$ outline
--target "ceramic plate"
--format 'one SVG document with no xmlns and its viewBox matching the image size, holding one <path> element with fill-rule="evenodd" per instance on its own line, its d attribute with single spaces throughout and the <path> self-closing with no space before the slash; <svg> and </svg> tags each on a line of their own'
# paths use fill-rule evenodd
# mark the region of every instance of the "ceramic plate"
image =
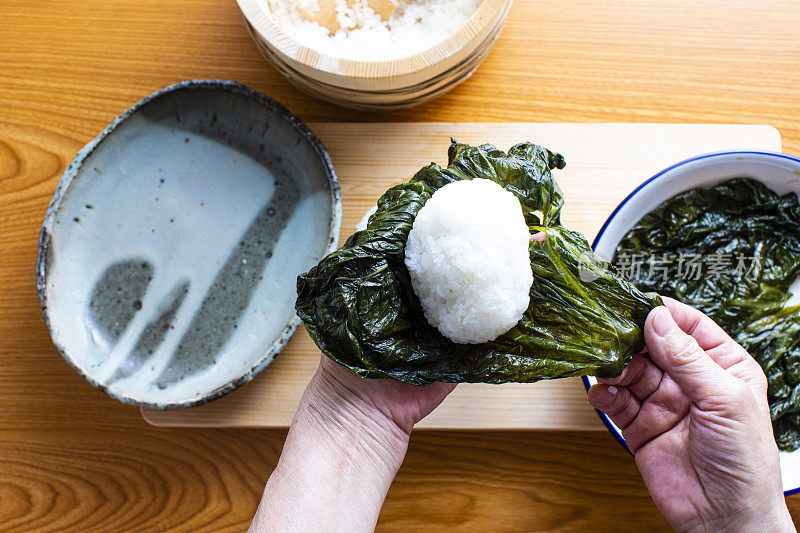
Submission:
<svg viewBox="0 0 800 533">
<path fill-rule="evenodd" d="M 275 357 L 300 323 L 294 311 L 296 277 L 337 246 L 341 214 L 339 185 L 326 150 L 305 125 L 274 101 L 235 82 L 192 80 L 164 88 L 134 105 L 79 152 L 62 177 L 46 215 L 41 234 L 37 271 L 38 291 L 53 341 L 66 360 L 92 384 L 125 403 L 162 409 L 195 405 L 224 395 L 249 380 Z"/>
<path fill-rule="evenodd" d="M 678 193 L 701 186 L 713 185 L 734 177 L 749 177 L 760 181 L 781 195 L 791 192 L 800 193 L 800 159 L 785 154 L 749 151 L 737 151 L 708 154 L 681 162 L 655 175 L 630 194 L 614 211 L 602 227 L 593 244 L 594 250 L 603 258 L 612 258 L 620 240 L 641 217 Z M 800 450 L 791 453 L 780 452 L 783 488 L 787 495 L 800 491 Z M 604 423 L 621 444 L 627 448 L 619 428 L 613 424 L 605 414 L 598 412 Z M 595 377 L 583 377 L 587 389 L 597 382 Z M 797 303 L 800 292 L 789 299 L 792 304 Z"/>
</svg>

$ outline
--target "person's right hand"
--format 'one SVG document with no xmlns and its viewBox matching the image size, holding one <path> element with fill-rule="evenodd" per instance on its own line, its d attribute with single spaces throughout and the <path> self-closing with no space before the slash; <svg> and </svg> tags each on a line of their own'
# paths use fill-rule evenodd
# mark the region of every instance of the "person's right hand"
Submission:
<svg viewBox="0 0 800 533">
<path fill-rule="evenodd" d="M 766 394 L 766 379 L 758 363 L 711 319 L 695 309 L 664 297 L 666 307 L 655 308 L 647 318 L 645 326 L 646 353 L 635 356 L 621 376 L 592 387 L 589 393 L 590 404 L 608 416 L 621 429 L 654 502 L 676 531 L 727 531 L 795 532 L 782 492 L 778 452 L 773 436 Z"/>
</svg>

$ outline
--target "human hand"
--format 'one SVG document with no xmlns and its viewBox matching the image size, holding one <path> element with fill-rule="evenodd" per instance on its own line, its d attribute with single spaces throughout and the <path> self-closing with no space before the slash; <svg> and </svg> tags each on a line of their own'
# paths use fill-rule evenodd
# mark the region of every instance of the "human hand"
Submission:
<svg viewBox="0 0 800 533">
<path fill-rule="evenodd" d="M 645 323 L 646 352 L 634 357 L 619 378 L 602 380 L 589 391 L 589 401 L 597 409 L 607 414 L 622 431 L 653 500 L 672 526 L 679 531 L 726 531 L 795 532 L 782 492 L 778 452 L 773 435 L 766 395 L 767 381 L 758 363 L 709 318 L 698 310 L 664 297 L 665 306 L 652 310 Z"/>
<path fill-rule="evenodd" d="M 437 407 L 453 389 L 455 384 L 434 383 L 424 388 L 389 380 L 363 379 L 323 355 L 316 373 L 307 387 L 294 418 L 278 464 L 268 482 L 250 531 L 373 531 L 381 506 L 390 485 L 404 458 L 413 425 Z"/>
<path fill-rule="evenodd" d="M 436 383 L 426 386 L 416 386 L 389 379 L 362 379 L 352 371 L 340 365 L 323 355 L 317 372 L 306 390 L 303 401 L 329 421 L 334 417 L 339 424 L 368 429 L 376 440 L 380 440 L 385 449 L 380 451 L 401 460 L 410 434 L 414 425 L 436 408 L 455 387 L 453 383 Z"/>
<path fill-rule="evenodd" d="M 437 407 L 455 387 L 455 383 L 434 383 L 428 386 L 416 386 L 389 379 L 364 379 L 359 377 L 352 371 L 336 363 L 327 357 L 322 356 L 319 368 L 314 380 L 313 393 L 325 395 L 337 402 L 337 408 L 355 410 L 360 413 L 369 414 L 372 419 L 395 424 L 405 433 L 410 433 L 413 426 Z"/>
</svg>

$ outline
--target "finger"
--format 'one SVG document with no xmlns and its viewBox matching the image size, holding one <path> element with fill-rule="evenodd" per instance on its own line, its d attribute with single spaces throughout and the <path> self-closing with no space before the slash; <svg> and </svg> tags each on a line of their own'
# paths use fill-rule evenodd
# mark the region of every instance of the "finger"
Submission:
<svg viewBox="0 0 800 533">
<path fill-rule="evenodd" d="M 714 397 L 732 388 L 732 381 L 736 381 L 702 349 L 695 338 L 689 335 L 680 328 L 666 307 L 660 306 L 651 311 L 645 323 L 645 339 L 651 359 L 671 377 L 701 409 L 706 408 L 715 409 Z"/>
<path fill-rule="evenodd" d="M 656 391 L 662 378 L 663 372 L 650 359 L 646 353 L 642 353 L 634 356 L 619 377 L 613 378 L 598 378 L 599 383 L 610 385 L 618 385 L 626 387 L 640 400 L 644 400 L 655 391 Z"/>
<path fill-rule="evenodd" d="M 746 359 L 750 359 L 749 354 L 718 325 L 709 317 L 700 311 L 690 306 L 667 297 L 661 297 L 665 305 L 680 329 L 697 340 L 699 346 L 721 366 L 726 369 Z"/>
<path fill-rule="evenodd" d="M 674 320 L 682 330 L 696 339 L 700 347 L 718 364 L 732 375 L 747 382 L 760 396 L 766 393 L 767 385 L 765 376 L 761 367 L 749 353 L 709 317 L 698 310 L 690 306 L 669 298 L 662 297 Z"/>
<path fill-rule="evenodd" d="M 619 376 L 611 378 L 604 378 L 598 377 L 597 379 L 598 383 L 610 385 L 621 385 L 626 386 L 633 382 L 638 378 L 640 371 L 641 362 L 638 360 L 644 355 L 646 355 L 646 351 L 641 352 L 641 353 L 634 355 L 630 362 L 625 367 Z"/>
<path fill-rule="evenodd" d="M 530 240 L 538 242 L 542 242 L 546 240 L 547 236 L 548 235 L 544 232 L 538 232 L 530 236 Z"/>
<path fill-rule="evenodd" d="M 674 428 L 689 412 L 691 402 L 679 385 L 666 374 L 655 391 L 642 404 L 637 415 L 625 429 L 623 435 L 630 450 L 634 453 L 641 447 L 651 440 Z"/>
<path fill-rule="evenodd" d="M 622 430 L 636 417 L 640 407 L 640 403 L 627 388 L 610 385 L 597 384 L 591 387 L 589 391 L 589 402 L 596 409 L 608 415 L 614 424 Z"/>
</svg>

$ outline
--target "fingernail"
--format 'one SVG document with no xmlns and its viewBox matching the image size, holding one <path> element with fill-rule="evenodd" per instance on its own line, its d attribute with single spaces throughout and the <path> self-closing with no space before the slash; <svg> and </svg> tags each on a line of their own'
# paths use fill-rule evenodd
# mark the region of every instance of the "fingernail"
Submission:
<svg viewBox="0 0 800 533">
<path fill-rule="evenodd" d="M 590 390 L 590 395 L 592 402 L 596 407 L 601 408 L 607 407 L 613 402 L 618 390 L 616 387 L 612 386 L 595 385 Z"/>
<path fill-rule="evenodd" d="M 663 307 L 657 307 L 654 311 L 654 315 L 652 321 L 653 330 L 654 330 L 656 334 L 662 337 L 666 335 L 676 325 L 668 309 L 662 306 Z"/>
</svg>

